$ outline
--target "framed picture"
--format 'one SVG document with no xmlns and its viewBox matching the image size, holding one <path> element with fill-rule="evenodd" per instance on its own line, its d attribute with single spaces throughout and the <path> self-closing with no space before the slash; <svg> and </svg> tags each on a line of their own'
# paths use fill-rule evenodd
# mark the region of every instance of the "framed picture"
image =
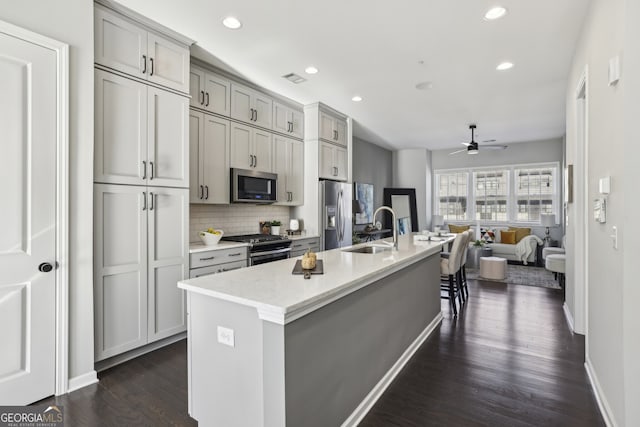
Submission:
<svg viewBox="0 0 640 427">
<path fill-rule="evenodd" d="M 372 184 L 360 183 L 354 183 L 355 188 L 354 195 L 355 193 L 355 198 L 359 203 L 361 212 L 354 211 L 355 224 L 370 224 L 373 220 L 373 190 L 374 188 Z"/>
</svg>

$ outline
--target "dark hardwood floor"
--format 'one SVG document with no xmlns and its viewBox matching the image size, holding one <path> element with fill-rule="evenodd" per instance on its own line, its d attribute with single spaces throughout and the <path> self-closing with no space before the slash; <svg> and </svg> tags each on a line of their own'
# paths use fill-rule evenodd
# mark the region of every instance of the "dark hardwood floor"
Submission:
<svg viewBox="0 0 640 427">
<path fill-rule="evenodd" d="M 362 427 L 403 426 L 604 426 L 583 366 L 584 338 L 570 333 L 563 315 L 561 291 L 491 282 L 469 281 L 470 299 L 457 318 L 452 317 L 446 299 L 442 303 L 444 319 L 441 325 L 417 352 L 361 423 Z M 182 341 L 100 373 L 100 382 L 67 395 L 38 402 L 64 405 L 66 426 L 194 426 L 198 424 L 187 415 L 187 380 L 186 343 Z"/>
</svg>

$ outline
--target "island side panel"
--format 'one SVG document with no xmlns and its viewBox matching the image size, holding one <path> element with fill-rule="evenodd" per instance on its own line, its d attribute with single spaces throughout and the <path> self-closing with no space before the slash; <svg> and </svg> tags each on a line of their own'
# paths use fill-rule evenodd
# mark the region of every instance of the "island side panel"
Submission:
<svg viewBox="0 0 640 427">
<path fill-rule="evenodd" d="M 189 334 L 190 382 L 189 389 L 192 417 L 198 420 L 200 426 L 219 426 L 234 427 L 255 426 L 259 427 L 263 425 L 263 396 L 262 321 L 258 318 L 255 308 L 244 306 L 195 293 L 189 291 Z M 235 339 L 234 348 L 218 342 L 217 331 L 218 325 L 233 330 Z"/>
<path fill-rule="evenodd" d="M 286 426 L 322 427 L 341 424 L 356 408 L 409 346 L 440 313 L 440 255 L 436 254 L 413 264 L 285 326 L 286 394 Z"/>
</svg>

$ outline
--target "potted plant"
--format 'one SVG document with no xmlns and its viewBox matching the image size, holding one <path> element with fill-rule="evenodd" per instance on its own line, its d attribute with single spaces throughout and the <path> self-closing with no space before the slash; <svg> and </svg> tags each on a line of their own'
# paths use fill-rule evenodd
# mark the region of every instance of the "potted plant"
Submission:
<svg viewBox="0 0 640 427">
<path fill-rule="evenodd" d="M 477 239 L 479 240 L 475 240 L 473 244 L 474 247 L 480 247 L 484 246 L 485 243 L 484 240 Z"/>
<path fill-rule="evenodd" d="M 271 235 L 280 235 L 280 230 L 281 222 L 277 220 L 274 220 L 270 222 Z"/>
</svg>

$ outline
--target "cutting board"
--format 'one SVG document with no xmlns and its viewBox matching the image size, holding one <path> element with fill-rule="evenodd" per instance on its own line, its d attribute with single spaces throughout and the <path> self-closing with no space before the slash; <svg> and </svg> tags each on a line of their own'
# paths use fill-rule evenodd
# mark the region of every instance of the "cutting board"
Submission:
<svg viewBox="0 0 640 427">
<path fill-rule="evenodd" d="M 302 268 L 301 260 L 297 260 L 293 270 L 291 273 L 295 275 L 298 274 L 302 275 L 308 272 L 311 274 L 324 274 L 323 267 L 323 260 L 316 260 L 316 264 L 315 268 L 310 270 L 306 270 Z"/>
</svg>

